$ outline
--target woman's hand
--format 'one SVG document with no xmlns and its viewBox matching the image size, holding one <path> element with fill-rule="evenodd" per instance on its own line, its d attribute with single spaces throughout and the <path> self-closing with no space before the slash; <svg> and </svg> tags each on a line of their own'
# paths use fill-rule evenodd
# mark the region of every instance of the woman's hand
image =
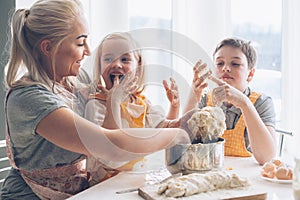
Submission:
<svg viewBox="0 0 300 200">
<path fill-rule="evenodd" d="M 191 141 L 193 141 L 197 139 L 198 139 L 199 136 L 194 135 L 190 129 L 189 129 L 188 125 L 188 121 L 192 116 L 195 112 L 199 112 L 201 110 L 198 108 L 194 108 L 196 109 L 193 109 L 183 115 L 180 119 L 180 123 L 179 128 L 183 129 L 184 130 L 188 133 L 189 136 Z"/>
</svg>

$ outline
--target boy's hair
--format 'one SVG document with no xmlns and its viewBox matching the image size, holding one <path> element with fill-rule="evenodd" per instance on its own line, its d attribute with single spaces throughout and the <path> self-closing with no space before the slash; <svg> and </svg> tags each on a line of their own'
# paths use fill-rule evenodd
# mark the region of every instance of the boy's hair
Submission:
<svg viewBox="0 0 300 200">
<path fill-rule="evenodd" d="M 241 39 L 235 38 L 229 38 L 222 40 L 217 46 L 213 54 L 213 58 L 217 52 L 223 47 L 225 46 L 229 46 L 240 49 L 243 52 L 247 59 L 248 64 L 248 68 L 251 69 L 255 66 L 257 59 L 256 51 L 252 45 L 251 46 L 251 41 L 246 41 Z"/>
</svg>

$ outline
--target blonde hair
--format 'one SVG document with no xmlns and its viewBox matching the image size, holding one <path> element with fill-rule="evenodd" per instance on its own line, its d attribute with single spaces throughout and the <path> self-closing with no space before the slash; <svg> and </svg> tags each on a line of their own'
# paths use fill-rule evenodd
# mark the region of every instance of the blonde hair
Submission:
<svg viewBox="0 0 300 200">
<path fill-rule="evenodd" d="M 131 51 L 134 55 L 135 59 L 137 60 L 138 66 L 139 68 L 140 66 L 140 71 L 138 83 L 139 88 L 138 89 L 136 93 L 138 94 L 142 92 L 144 89 L 144 84 L 143 86 L 144 80 L 144 74 L 145 68 L 144 70 L 145 65 L 144 60 L 142 57 L 142 53 L 140 48 L 139 48 L 137 43 L 128 32 L 116 32 L 114 33 L 108 34 L 108 35 L 104 37 L 99 46 L 97 47 L 96 52 L 94 66 L 94 73 L 93 77 L 94 83 L 97 83 L 101 74 L 101 62 L 102 50 L 104 42 L 108 40 L 119 39 L 123 39 L 127 41 L 128 45 L 132 47 Z"/>
<path fill-rule="evenodd" d="M 79 0 L 40 0 L 34 3 L 30 9 L 19 9 L 14 12 L 11 19 L 11 42 L 10 57 L 6 67 L 6 82 L 9 87 L 14 87 L 20 85 L 42 84 L 49 89 L 53 88 L 55 84 L 55 61 L 53 56 L 51 60 L 53 74 L 54 78 L 50 79 L 50 78 L 42 64 L 41 57 L 42 53 L 40 47 L 42 40 L 47 39 L 51 41 L 53 45 L 54 53 L 55 54 L 63 40 L 72 32 L 74 23 L 77 20 L 78 16 L 83 16 L 83 11 L 82 6 Z M 18 80 L 17 76 L 19 71 L 24 67 L 27 71 L 26 79 Z M 71 82 L 72 82 L 70 78 L 66 78 Z"/>
</svg>

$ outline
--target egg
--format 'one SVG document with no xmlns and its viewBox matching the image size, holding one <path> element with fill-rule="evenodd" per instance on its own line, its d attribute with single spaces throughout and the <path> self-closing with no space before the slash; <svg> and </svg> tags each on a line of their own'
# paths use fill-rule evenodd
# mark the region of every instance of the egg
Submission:
<svg viewBox="0 0 300 200">
<path fill-rule="evenodd" d="M 263 166 L 262 168 L 261 175 L 268 178 L 274 178 L 275 176 L 276 165 L 270 162 L 266 162 Z"/>
<path fill-rule="evenodd" d="M 276 168 L 280 167 L 283 163 L 278 159 L 274 159 L 273 158 L 272 163 L 276 165 Z"/>
<path fill-rule="evenodd" d="M 293 174 L 292 169 L 289 168 L 289 167 L 281 166 L 283 167 L 279 167 L 276 171 L 275 175 L 277 179 L 282 180 L 291 180 L 293 178 Z"/>
<path fill-rule="evenodd" d="M 262 176 L 265 177 L 273 179 L 276 178 L 279 180 L 292 180 L 293 176 L 293 172 L 291 168 L 279 159 L 272 159 L 271 161 L 267 162 L 262 166 L 261 173 Z"/>
</svg>

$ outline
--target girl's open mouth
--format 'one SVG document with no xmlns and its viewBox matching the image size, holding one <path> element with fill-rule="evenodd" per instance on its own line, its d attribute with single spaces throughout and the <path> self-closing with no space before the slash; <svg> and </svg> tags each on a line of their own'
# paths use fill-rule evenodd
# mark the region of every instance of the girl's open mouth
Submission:
<svg viewBox="0 0 300 200">
<path fill-rule="evenodd" d="M 110 79 L 114 86 L 116 80 L 119 80 L 120 83 L 124 78 L 124 74 L 110 74 Z"/>
</svg>

